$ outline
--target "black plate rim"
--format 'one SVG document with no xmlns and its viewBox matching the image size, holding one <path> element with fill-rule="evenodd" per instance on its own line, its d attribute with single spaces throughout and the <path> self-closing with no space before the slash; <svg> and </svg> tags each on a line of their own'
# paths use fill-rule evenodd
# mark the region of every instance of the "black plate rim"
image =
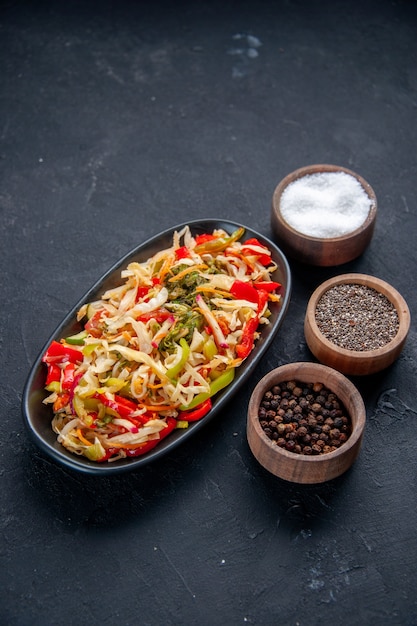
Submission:
<svg viewBox="0 0 417 626">
<path fill-rule="evenodd" d="M 132 471 L 157 460 L 171 452 L 179 445 L 190 438 L 216 416 L 248 378 L 274 339 L 286 315 L 290 301 L 292 284 L 290 267 L 284 254 L 278 246 L 267 237 L 249 227 L 233 221 L 213 218 L 189 220 L 167 229 L 149 238 L 122 256 L 103 274 L 69 311 L 58 325 L 45 343 L 31 367 L 23 392 L 22 407 L 24 422 L 34 443 L 53 460 L 66 468 L 89 475 L 104 476 Z M 172 238 L 175 231 L 179 231 L 188 225 L 192 231 L 211 231 L 217 228 L 222 228 L 230 233 L 242 226 L 248 236 L 257 238 L 271 249 L 273 259 L 278 265 L 280 282 L 285 283 L 281 301 L 276 308 L 276 316 L 273 322 L 262 329 L 262 334 L 251 354 L 237 371 L 235 379 L 231 385 L 215 397 L 211 411 L 201 420 L 190 425 L 188 429 L 173 433 L 159 444 L 155 449 L 140 457 L 103 464 L 94 463 L 83 457 L 70 453 L 57 441 L 52 429 L 48 432 L 50 441 L 46 440 L 37 429 L 33 406 L 38 406 L 45 394 L 41 381 L 44 377 L 42 361 L 42 356 L 52 340 L 62 337 L 64 328 L 76 324 L 75 314 L 83 304 L 97 297 L 105 289 L 104 283 L 116 274 L 120 283 L 120 270 L 135 257 L 167 238 Z"/>
</svg>

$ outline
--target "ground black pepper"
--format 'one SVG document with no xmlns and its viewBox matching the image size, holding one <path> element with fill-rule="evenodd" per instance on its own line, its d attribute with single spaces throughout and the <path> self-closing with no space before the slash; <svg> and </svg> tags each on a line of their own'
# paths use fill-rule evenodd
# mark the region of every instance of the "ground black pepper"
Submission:
<svg viewBox="0 0 417 626">
<path fill-rule="evenodd" d="M 315 314 L 315 320 L 320 331 L 329 341 L 342 348 L 354 351 L 367 351 L 377 349 L 389 343 L 395 336 L 399 329 L 399 320 L 397 311 L 389 299 L 382 293 L 368 286 L 359 284 L 346 284 L 342 283 L 332 287 L 323 294 L 316 305 Z"/>
<path fill-rule="evenodd" d="M 321 383 L 304 383 L 294 380 L 275 385 L 263 395 L 258 412 L 260 424 L 266 435 L 280 447 L 295 453 L 307 455 L 316 455 L 328 453 L 337 449 L 347 440 L 351 433 L 351 420 L 343 404 L 337 396 Z"/>
</svg>

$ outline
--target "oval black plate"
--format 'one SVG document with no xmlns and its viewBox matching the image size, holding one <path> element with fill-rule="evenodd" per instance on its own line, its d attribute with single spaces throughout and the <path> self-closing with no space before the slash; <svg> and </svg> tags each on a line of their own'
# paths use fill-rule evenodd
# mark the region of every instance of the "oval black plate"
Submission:
<svg viewBox="0 0 417 626">
<path fill-rule="evenodd" d="M 34 441 L 45 453 L 64 466 L 87 474 L 106 475 L 129 471 L 155 460 L 171 451 L 202 428 L 206 423 L 219 413 L 237 390 L 249 376 L 271 343 L 283 320 L 289 304 L 291 288 L 291 276 L 287 260 L 281 251 L 269 239 L 245 226 L 245 239 L 255 237 L 271 250 L 273 259 L 278 267 L 272 279 L 282 284 L 281 303 L 270 303 L 271 314 L 270 323 L 262 328 L 261 336 L 254 349 L 244 363 L 237 369 L 235 379 L 231 385 L 213 399 L 213 408 L 202 420 L 193 423 L 185 430 L 179 429 L 173 432 L 153 450 L 143 456 L 103 464 L 91 462 L 87 458 L 75 455 L 67 451 L 57 440 L 56 435 L 51 428 L 52 412 L 50 407 L 41 402 L 47 394 L 44 390 L 45 370 L 41 358 L 51 341 L 80 331 L 82 327 L 76 320 L 76 312 L 86 302 L 97 300 L 105 290 L 116 286 L 121 283 L 120 271 L 132 261 L 143 262 L 160 250 L 172 245 L 172 234 L 188 224 L 194 236 L 220 228 L 230 233 L 242 225 L 232 222 L 213 219 L 186 222 L 163 232 L 141 244 L 122 258 L 104 274 L 67 315 L 48 340 L 34 363 L 25 386 L 22 403 L 24 420 Z"/>
</svg>

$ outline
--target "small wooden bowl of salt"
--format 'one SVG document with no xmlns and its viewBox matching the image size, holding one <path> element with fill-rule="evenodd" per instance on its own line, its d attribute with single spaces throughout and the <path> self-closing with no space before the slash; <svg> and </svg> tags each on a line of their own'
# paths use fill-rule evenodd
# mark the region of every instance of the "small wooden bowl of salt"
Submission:
<svg viewBox="0 0 417 626">
<path fill-rule="evenodd" d="M 407 303 L 398 291 L 385 281 L 370 275 L 355 273 L 350 273 L 331 278 L 318 286 L 311 296 L 307 306 L 304 324 L 304 332 L 307 345 L 316 358 L 323 364 L 331 367 L 346 375 L 362 376 L 376 373 L 390 366 L 399 356 L 404 346 L 409 330 L 411 318 Z"/>
<path fill-rule="evenodd" d="M 319 266 L 336 266 L 349 262 L 362 254 L 371 241 L 374 229 L 377 210 L 377 199 L 372 187 L 359 175 L 344 167 L 326 164 L 317 164 L 298 169 L 285 177 L 275 189 L 272 200 L 271 225 L 277 243 L 287 255 L 303 263 Z"/>
</svg>

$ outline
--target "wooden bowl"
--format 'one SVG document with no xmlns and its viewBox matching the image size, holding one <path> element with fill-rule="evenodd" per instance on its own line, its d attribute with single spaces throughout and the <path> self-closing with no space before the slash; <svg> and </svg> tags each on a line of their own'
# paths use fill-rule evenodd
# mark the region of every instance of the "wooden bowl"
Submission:
<svg viewBox="0 0 417 626">
<path fill-rule="evenodd" d="M 278 244 L 287 255 L 303 263 L 319 266 L 336 266 L 351 261 L 362 254 L 370 242 L 373 234 L 377 210 L 377 199 L 371 186 L 359 175 L 344 167 L 326 164 L 317 164 L 298 169 L 287 175 L 278 185 L 273 194 L 271 216 L 271 227 L 275 238 Z M 281 212 L 281 199 L 284 192 L 290 184 L 304 176 L 327 172 L 342 172 L 350 175 L 358 181 L 370 199 L 370 209 L 365 221 L 356 229 L 341 236 L 327 238 L 311 236 L 300 232 L 291 226 L 284 218 Z"/>
<path fill-rule="evenodd" d="M 384 369 L 390 365 L 397 359 L 403 348 L 410 326 L 410 313 L 407 304 L 402 296 L 388 283 L 375 277 L 362 274 L 351 273 L 334 277 L 321 284 L 313 293 L 308 303 L 304 324 L 305 339 L 310 350 L 320 362 L 348 375 L 366 375 L 375 373 Z M 372 288 L 386 296 L 396 309 L 398 316 L 399 326 L 398 331 L 392 340 L 379 348 L 365 351 L 357 351 L 340 347 L 331 341 L 319 330 L 315 314 L 317 305 L 324 293 L 331 288 L 341 284 L 352 284 L 363 285 Z"/>
<path fill-rule="evenodd" d="M 366 418 L 365 406 L 360 394 L 353 384 L 339 372 L 321 364 L 305 362 L 284 365 L 273 370 L 260 380 L 254 390 L 249 402 L 247 422 L 247 436 L 250 449 L 260 464 L 271 473 L 287 481 L 298 483 L 320 483 L 333 479 L 345 472 L 356 459 L 361 446 Z M 352 431 L 346 442 L 334 451 L 313 456 L 309 456 L 288 451 L 280 447 L 266 435 L 260 424 L 258 411 L 265 392 L 271 389 L 274 385 L 294 380 L 307 383 L 320 382 L 337 395 L 344 405 L 352 423 Z"/>
</svg>

